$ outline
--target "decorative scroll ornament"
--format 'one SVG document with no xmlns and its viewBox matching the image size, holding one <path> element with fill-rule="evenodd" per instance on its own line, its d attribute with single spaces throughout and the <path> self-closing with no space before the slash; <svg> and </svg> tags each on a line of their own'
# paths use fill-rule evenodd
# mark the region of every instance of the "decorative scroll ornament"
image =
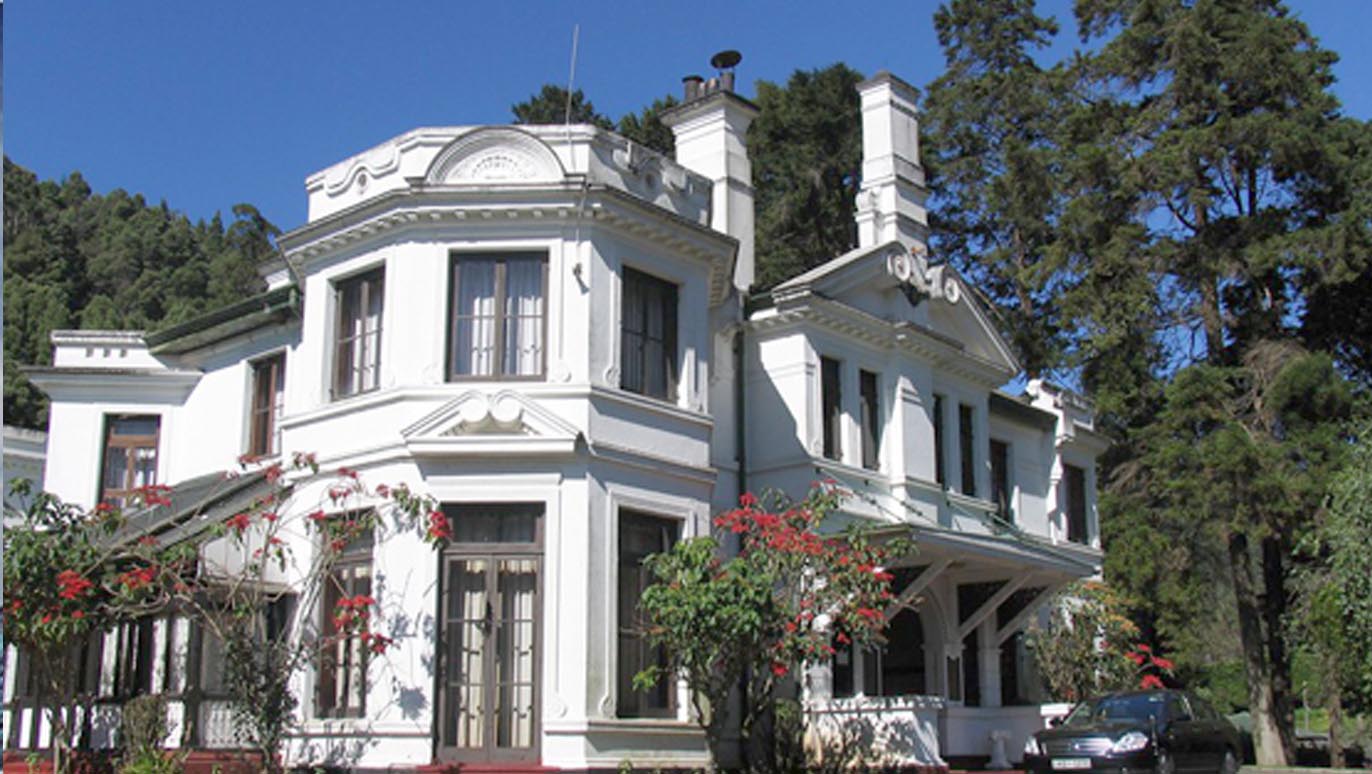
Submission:
<svg viewBox="0 0 1372 774">
<path fill-rule="evenodd" d="M 909 252 L 893 251 L 888 255 L 886 266 L 888 273 L 901 282 L 912 303 L 917 303 L 924 298 L 942 299 L 955 306 L 961 298 L 961 288 L 954 274 L 944 265 L 929 266 L 926 249 L 921 243 L 911 247 Z"/>
</svg>

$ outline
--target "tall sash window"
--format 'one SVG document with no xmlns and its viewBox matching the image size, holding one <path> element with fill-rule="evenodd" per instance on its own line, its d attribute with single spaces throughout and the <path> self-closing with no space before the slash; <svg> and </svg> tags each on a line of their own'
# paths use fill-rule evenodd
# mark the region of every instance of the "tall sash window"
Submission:
<svg viewBox="0 0 1372 774">
<path fill-rule="evenodd" d="M 381 328 L 383 305 L 384 277 L 383 270 L 378 270 L 337 282 L 334 287 L 337 313 L 333 392 L 333 398 L 341 398 L 379 388 Z"/>
<path fill-rule="evenodd" d="M 538 377 L 544 373 L 546 346 L 546 257 L 542 254 L 515 253 L 491 256 L 454 256 L 452 264 L 452 320 L 450 336 L 449 378 L 497 377 Z"/>
</svg>

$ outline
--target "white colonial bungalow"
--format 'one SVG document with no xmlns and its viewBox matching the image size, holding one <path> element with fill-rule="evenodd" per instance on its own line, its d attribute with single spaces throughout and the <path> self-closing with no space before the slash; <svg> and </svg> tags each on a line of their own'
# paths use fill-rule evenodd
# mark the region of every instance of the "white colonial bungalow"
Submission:
<svg viewBox="0 0 1372 774">
<path fill-rule="evenodd" d="M 803 493 L 816 478 L 833 478 L 853 491 L 844 515 L 915 539 L 918 549 L 898 565 L 888 645 L 809 668 L 803 686 L 816 737 L 865 726 L 874 756 L 926 769 L 993 752 L 992 732 L 1008 735 L 1011 752 L 1042 722 L 1038 684 L 1020 633 L 1054 589 L 1100 570 L 1093 459 L 1104 449 L 1087 406 L 1075 395 L 1036 381 L 1019 397 L 998 390 L 1020 371 L 1014 356 L 960 277 L 924 259 L 926 223 L 913 88 L 886 73 L 862 84 L 864 177 L 856 211 L 860 247 L 753 298 L 753 202 L 745 133 L 758 108 L 734 93 L 730 71 L 708 82 L 688 81 L 687 101 L 665 117 L 677 136 L 675 161 L 590 126 L 444 127 L 415 129 L 307 178 L 308 222 L 280 239 L 281 257 L 265 268 L 266 294 L 160 333 L 68 331 L 53 334 L 54 364 L 28 373 L 52 399 L 45 485 L 66 500 L 89 506 L 150 482 L 178 483 L 178 504 L 196 502 L 240 455 L 315 452 L 324 470 L 347 466 L 371 482 L 402 483 L 443 503 L 456 539 L 438 555 L 413 533 L 378 533 L 349 557 L 342 582 L 374 593 L 395 646 L 381 659 L 334 662 L 299 677 L 300 723 L 289 749 L 291 761 L 380 771 L 445 765 L 575 770 L 704 766 L 708 752 L 680 685 L 639 693 L 630 684 L 646 653 L 630 622 L 644 581 L 640 559 L 677 539 L 707 532 L 711 515 L 751 488 Z M 170 616 L 108 634 L 88 650 L 84 744 L 108 746 L 119 700 L 147 691 L 167 694 L 176 728 L 170 743 L 200 749 L 234 747 L 215 644 L 187 620 Z M 49 743 L 22 661 L 9 650 L 4 693 L 6 749 L 36 749 Z M 228 515 L 262 487 L 251 475 L 216 490 L 213 507 Z M 300 515 L 329 481 L 300 480 L 282 516 Z"/>
</svg>

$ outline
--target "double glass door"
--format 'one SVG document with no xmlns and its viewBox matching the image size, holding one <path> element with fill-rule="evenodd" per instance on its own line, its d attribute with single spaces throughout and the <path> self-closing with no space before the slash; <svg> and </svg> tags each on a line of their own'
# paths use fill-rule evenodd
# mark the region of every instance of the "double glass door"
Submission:
<svg viewBox="0 0 1372 774">
<path fill-rule="evenodd" d="M 463 761 L 537 760 L 539 749 L 538 676 L 540 660 L 538 619 L 541 554 L 535 550 L 521 551 L 507 544 L 496 550 L 483 551 L 473 545 L 469 550 L 459 544 L 442 559 L 443 591 L 441 595 L 439 757 L 444 760 Z"/>
</svg>

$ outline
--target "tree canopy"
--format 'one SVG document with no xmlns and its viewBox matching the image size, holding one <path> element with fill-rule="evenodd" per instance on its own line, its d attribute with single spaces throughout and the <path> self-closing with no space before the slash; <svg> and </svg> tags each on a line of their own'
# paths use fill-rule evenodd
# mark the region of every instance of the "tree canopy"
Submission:
<svg viewBox="0 0 1372 774">
<path fill-rule="evenodd" d="M 94 193 L 78 172 L 61 181 L 43 181 L 6 157 L 4 161 L 4 299 L 5 303 L 4 410 L 6 423 L 40 429 L 46 426 L 46 398 L 30 384 L 18 366 L 50 363 L 49 333 L 57 329 L 151 329 L 177 323 L 259 292 L 263 287 L 256 268 L 275 251 L 273 239 L 281 232 L 250 204 L 234 205 L 232 222 L 226 226 L 219 216 L 194 223 L 164 202 L 152 206 L 141 196 L 118 189 L 102 195 Z"/>
</svg>

